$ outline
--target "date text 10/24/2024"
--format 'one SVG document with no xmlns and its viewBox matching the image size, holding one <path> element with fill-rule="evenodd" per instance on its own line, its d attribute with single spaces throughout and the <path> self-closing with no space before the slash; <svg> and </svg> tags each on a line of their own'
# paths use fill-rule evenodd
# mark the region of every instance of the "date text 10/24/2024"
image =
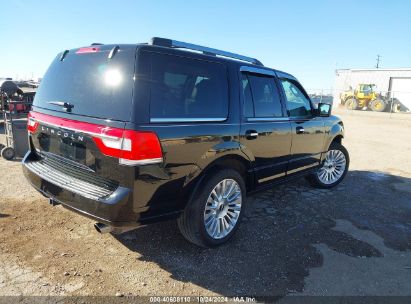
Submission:
<svg viewBox="0 0 411 304">
<path fill-rule="evenodd" d="M 256 302 L 255 298 L 251 297 L 235 297 L 213 296 L 194 296 L 196 297 L 188 296 L 153 296 L 148 300 L 152 303 L 225 303 L 230 302 L 247 303 L 251 303 Z"/>
</svg>

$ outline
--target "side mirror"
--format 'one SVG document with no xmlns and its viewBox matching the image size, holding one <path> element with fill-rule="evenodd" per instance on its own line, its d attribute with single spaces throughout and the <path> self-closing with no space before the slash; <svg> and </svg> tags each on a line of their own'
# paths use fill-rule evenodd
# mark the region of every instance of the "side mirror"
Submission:
<svg viewBox="0 0 411 304">
<path fill-rule="evenodd" d="M 318 106 L 318 116 L 323 117 L 329 117 L 331 115 L 331 111 L 332 107 L 330 104 L 323 103 L 319 103 Z"/>
</svg>

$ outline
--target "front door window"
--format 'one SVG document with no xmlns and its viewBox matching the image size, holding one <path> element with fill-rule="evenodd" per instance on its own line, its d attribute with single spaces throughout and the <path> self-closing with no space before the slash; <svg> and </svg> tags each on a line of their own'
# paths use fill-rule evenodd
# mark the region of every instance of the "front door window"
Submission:
<svg viewBox="0 0 411 304">
<path fill-rule="evenodd" d="M 312 118 L 312 112 L 311 103 L 309 99 L 305 94 L 299 87 L 298 85 L 287 79 L 282 79 L 281 81 L 285 94 L 287 102 L 287 108 L 289 112 L 290 117 L 295 118 Z"/>
</svg>

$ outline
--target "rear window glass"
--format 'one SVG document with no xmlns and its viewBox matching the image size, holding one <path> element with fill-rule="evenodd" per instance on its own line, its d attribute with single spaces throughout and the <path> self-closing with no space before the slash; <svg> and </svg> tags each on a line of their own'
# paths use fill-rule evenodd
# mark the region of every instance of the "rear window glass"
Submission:
<svg viewBox="0 0 411 304">
<path fill-rule="evenodd" d="M 34 100 L 34 105 L 43 108 L 59 111 L 64 111 L 63 108 L 55 103 L 67 102 L 73 105 L 71 112 L 76 114 L 101 118 L 126 121 L 130 119 L 132 103 L 132 98 L 135 52 L 131 50 L 121 50 L 121 48 L 112 59 L 108 59 L 109 50 L 94 53 L 76 54 L 74 50 L 69 52 L 63 61 L 60 61 L 61 54 L 57 56 L 50 66 L 43 79 Z"/>
<path fill-rule="evenodd" d="M 228 93 L 227 74 L 225 66 L 221 64 L 169 55 L 152 53 L 151 97 L 150 112 L 151 119 L 169 119 L 188 120 L 198 118 L 205 119 L 223 119 L 227 118 L 228 112 Z"/>
<path fill-rule="evenodd" d="M 244 102 L 244 113 L 245 117 L 258 117 L 262 118 L 279 117 L 283 117 L 281 102 L 279 93 L 273 77 L 267 77 L 262 75 L 243 73 L 242 78 Z"/>
<path fill-rule="evenodd" d="M 242 83 L 244 102 L 244 116 L 248 118 L 253 117 L 254 117 L 254 108 L 250 83 L 246 74 L 242 72 Z"/>
</svg>

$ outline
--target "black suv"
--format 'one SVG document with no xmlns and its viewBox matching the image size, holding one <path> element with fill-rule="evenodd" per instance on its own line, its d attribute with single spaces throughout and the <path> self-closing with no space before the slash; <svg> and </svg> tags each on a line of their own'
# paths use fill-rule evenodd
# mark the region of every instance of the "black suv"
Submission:
<svg viewBox="0 0 411 304">
<path fill-rule="evenodd" d="M 23 160 L 24 173 L 31 184 L 55 205 L 60 204 L 95 220 L 98 232 L 122 233 L 142 225 L 177 217 L 181 232 L 190 241 L 201 246 L 214 246 L 225 242 L 235 233 L 243 215 L 247 193 L 301 176 L 306 176 L 313 185 L 328 189 L 340 183 L 348 171 L 349 159 L 347 151 L 341 144 L 344 128 L 342 120 L 330 115 L 331 105 L 319 104 L 318 109 L 314 109 L 308 95 L 296 79 L 289 74 L 265 67 L 256 59 L 218 50 L 164 38 L 153 38 L 149 44 L 115 45 L 96 44 L 62 52 L 53 61 L 40 85 L 28 121 L 30 150 Z"/>
</svg>

